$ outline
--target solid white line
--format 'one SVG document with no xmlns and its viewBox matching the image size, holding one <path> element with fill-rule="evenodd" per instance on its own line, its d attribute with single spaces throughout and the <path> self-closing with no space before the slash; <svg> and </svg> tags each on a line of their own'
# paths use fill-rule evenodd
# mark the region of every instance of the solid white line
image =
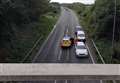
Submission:
<svg viewBox="0 0 120 83">
<path fill-rule="evenodd" d="M 93 57 L 88 46 L 87 46 L 90 56 L 92 60 L 93 64 L 95 64 L 94 58 Z M 103 83 L 102 79 L 101 81 L 100 79 L 100 83 Z"/>
<path fill-rule="evenodd" d="M 105 64 L 105 61 L 104 60 L 97 47 L 93 40 L 92 41 L 94 46 L 96 50 L 97 51 L 100 58 L 103 64 Z"/>
<path fill-rule="evenodd" d="M 96 45 L 94 41 L 92 40 L 94 46 L 96 50 L 97 51 L 100 58 L 103 64 L 105 64 L 105 62 L 103 58 Z M 115 79 L 114 81 L 113 79 L 113 83 L 116 83 Z M 104 82 L 99 82 L 102 83 Z"/>
<path fill-rule="evenodd" d="M 103 58 L 96 45 L 93 39 L 92 41 L 94 46 L 96 50 L 97 51 L 100 58 L 103 64 L 106 64 Z M 114 81 L 113 79 L 113 83 L 116 83 L 115 79 Z M 102 82 L 101 81 L 101 83 L 102 83 Z"/>
<path fill-rule="evenodd" d="M 45 41 L 41 47 L 39 51 L 36 55 L 32 61 L 32 63 L 35 62 L 35 61 L 41 52 L 43 48 L 47 42 L 50 37 L 53 33 L 56 28 L 57 25 L 60 21 L 62 15 L 62 11 L 55 25 L 54 26 L 54 27 L 50 33 Z"/>
<path fill-rule="evenodd" d="M 94 58 L 93 57 L 87 44 L 86 46 L 87 48 L 90 56 L 93 64 L 95 64 Z"/>
<path fill-rule="evenodd" d="M 87 44 L 86 46 L 89 52 L 89 54 L 93 63 L 94 65 L 95 63 L 94 58 L 93 57 Z M 102 79 L 101 81 L 100 79 L 100 83 L 103 83 Z"/>
</svg>

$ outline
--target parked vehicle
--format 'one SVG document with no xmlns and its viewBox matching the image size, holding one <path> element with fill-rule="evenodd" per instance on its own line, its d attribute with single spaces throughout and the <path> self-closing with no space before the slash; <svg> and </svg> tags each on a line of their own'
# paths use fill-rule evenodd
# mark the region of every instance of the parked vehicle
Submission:
<svg viewBox="0 0 120 83">
<path fill-rule="evenodd" d="M 80 26 L 76 26 L 75 29 L 75 35 L 77 35 L 77 31 L 83 31 L 82 27 Z"/>
<path fill-rule="evenodd" d="M 75 45 L 75 53 L 77 57 L 88 57 L 88 51 L 84 43 L 82 42 L 77 42 Z"/>
<path fill-rule="evenodd" d="M 86 39 L 84 31 L 77 31 L 77 36 L 76 37 L 77 41 L 83 41 L 85 44 Z"/>
</svg>

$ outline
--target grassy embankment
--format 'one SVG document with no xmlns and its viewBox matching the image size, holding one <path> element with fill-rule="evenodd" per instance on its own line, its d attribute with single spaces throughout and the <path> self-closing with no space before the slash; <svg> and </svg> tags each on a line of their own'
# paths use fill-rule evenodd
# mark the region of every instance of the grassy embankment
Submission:
<svg viewBox="0 0 120 83">
<path fill-rule="evenodd" d="M 55 24 L 58 18 L 60 11 L 60 4 L 58 3 L 50 3 L 50 0 L 14 0 L 6 1 L 8 0 L 4 0 L 0 1 L 0 28 L 0 62 L 3 63 L 17 63 L 27 61 L 27 62 L 31 62 L 31 61 L 34 57 L 40 48 L 41 45 L 44 41 L 48 35 L 51 31 Z"/>
<path fill-rule="evenodd" d="M 59 15 L 58 13 L 55 14 L 51 12 L 47 14 L 41 17 L 40 16 L 39 24 L 35 27 L 38 27 L 33 29 L 34 33 L 36 36 L 34 36 L 33 37 L 34 40 L 32 41 L 34 41 L 30 48 L 28 51 L 28 52 L 32 50 L 30 49 L 32 49 L 34 45 L 36 45 L 32 52 L 28 54 L 30 55 L 26 58 L 25 62 L 31 62 L 31 61 L 34 57 L 40 48 L 42 44 L 46 39 L 53 28 L 56 23 L 58 19 Z M 34 37 L 36 37 L 36 39 L 34 39 Z M 26 55 L 24 56 L 27 56 L 27 52 Z"/>
<path fill-rule="evenodd" d="M 95 39 L 94 40 L 98 48 L 106 63 L 120 63 L 120 56 L 119 58 L 120 52 L 120 44 L 119 42 L 115 42 L 114 48 L 114 52 L 113 54 L 113 50 L 111 46 L 112 46 L 112 42 L 109 40 L 103 37 L 104 38 L 97 38 L 96 32 L 97 32 L 95 28 L 92 28 L 95 26 L 90 24 L 93 24 L 90 22 L 93 17 L 91 17 L 91 14 L 94 13 L 89 11 L 93 11 L 93 7 L 92 6 L 88 6 L 84 7 L 86 6 L 79 4 L 73 4 L 72 6 L 68 6 L 75 11 L 79 18 L 80 22 L 80 23 L 88 34 L 89 38 Z M 97 62 L 100 63 L 102 63 L 96 51 L 97 58 L 96 56 L 97 60 Z M 113 83 L 113 81 L 111 80 L 107 81 L 109 80 L 103 81 L 106 83 Z M 120 83 L 120 81 L 117 80 L 116 83 Z M 112 56 L 114 55 L 115 57 Z"/>
<path fill-rule="evenodd" d="M 23 62 L 23 58 L 24 60 L 24 62 L 31 62 L 31 61 L 34 57 L 38 51 L 41 45 L 47 37 L 53 28 L 59 16 L 59 14 L 57 13 L 50 12 L 40 17 L 39 18 L 39 22 L 27 25 L 27 28 L 20 29 L 18 33 L 17 31 L 17 40 L 15 40 L 14 44 L 15 48 L 11 49 L 10 50 L 10 51 L 12 55 L 9 55 L 5 60 L 5 62 L 12 62 L 10 63 L 17 62 Z M 33 47 L 36 43 L 36 45 L 33 49 Z M 31 53 L 30 51 L 31 49 Z"/>
</svg>

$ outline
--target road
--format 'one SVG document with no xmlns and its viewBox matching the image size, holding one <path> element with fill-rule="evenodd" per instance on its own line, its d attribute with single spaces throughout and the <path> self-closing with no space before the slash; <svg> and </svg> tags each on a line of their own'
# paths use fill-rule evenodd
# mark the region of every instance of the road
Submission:
<svg viewBox="0 0 120 83">
<path fill-rule="evenodd" d="M 44 47 L 43 45 L 42 47 L 37 54 L 34 59 L 33 62 L 38 63 L 92 63 L 91 57 L 85 58 L 79 59 L 81 58 L 76 58 L 75 53 L 75 51 L 74 46 L 69 49 L 62 50 L 60 47 L 60 42 L 63 37 L 65 32 L 66 32 L 67 29 L 70 35 L 71 33 L 71 36 L 74 36 L 74 30 L 75 26 L 79 25 L 79 23 L 78 19 L 73 11 L 69 9 L 70 10 L 67 10 L 63 8 L 62 9 L 61 15 L 57 23 L 53 32 L 44 44 L 43 43 Z"/>
<path fill-rule="evenodd" d="M 95 63 L 95 62 L 90 49 L 88 44 L 88 46 L 87 46 L 90 53 L 88 54 L 91 55 L 87 58 L 77 58 L 75 55 L 75 50 L 74 46 L 69 49 L 62 50 L 60 47 L 60 42 L 64 35 L 67 30 L 69 34 L 74 37 L 74 30 L 75 26 L 79 25 L 79 22 L 77 17 L 73 11 L 69 9 L 63 8 L 61 8 L 61 15 L 53 30 L 47 39 L 41 47 L 41 48 L 33 60 L 33 63 L 75 63 L 84 64 L 82 63 L 87 64 L 91 64 Z M 93 81 L 95 80 L 88 81 L 72 80 L 52 80 L 50 81 L 41 81 L 38 83 L 100 83 L 100 81 Z"/>
</svg>

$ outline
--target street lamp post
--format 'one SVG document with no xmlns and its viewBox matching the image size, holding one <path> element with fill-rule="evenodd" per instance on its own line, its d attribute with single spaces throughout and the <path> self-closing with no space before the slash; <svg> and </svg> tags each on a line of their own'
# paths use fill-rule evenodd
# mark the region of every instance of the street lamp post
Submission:
<svg viewBox="0 0 120 83">
<path fill-rule="evenodd" d="M 115 0 L 114 4 L 115 2 L 114 13 L 114 19 L 113 26 L 113 30 L 112 43 L 112 48 L 114 48 L 114 43 L 115 37 L 115 33 L 116 21 L 116 0 Z"/>
</svg>

